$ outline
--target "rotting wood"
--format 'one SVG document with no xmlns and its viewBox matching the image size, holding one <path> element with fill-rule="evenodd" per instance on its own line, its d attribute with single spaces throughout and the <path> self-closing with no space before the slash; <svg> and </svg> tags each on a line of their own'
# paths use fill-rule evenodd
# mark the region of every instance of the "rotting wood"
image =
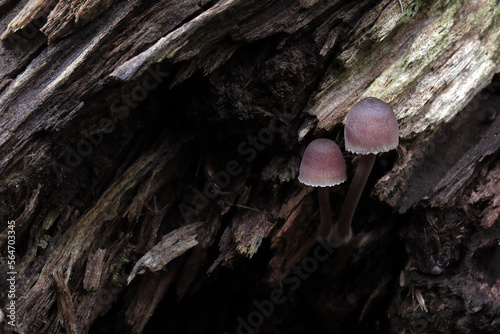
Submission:
<svg viewBox="0 0 500 334">
<path fill-rule="evenodd" d="M 99 286 L 101 282 L 101 277 L 103 269 L 104 259 L 106 252 L 104 249 L 98 249 L 97 251 L 89 256 L 87 261 L 85 274 L 83 280 L 83 288 L 88 291 L 95 291 Z"/>
<path fill-rule="evenodd" d="M 152 272 L 156 272 L 165 268 L 165 267 L 169 262 L 185 253 L 185 252 L 198 244 L 196 237 L 197 237 L 196 230 L 202 224 L 196 223 L 180 228 L 164 236 L 160 242 L 153 247 L 142 257 L 135 264 L 127 280 L 127 284 L 130 284 L 136 275 L 144 272 L 146 268 Z"/>
<path fill-rule="evenodd" d="M 58 306 L 60 314 L 59 319 L 64 325 L 67 332 L 73 334 L 79 333 L 75 318 L 74 305 L 72 299 L 72 295 L 68 288 L 69 275 L 63 275 L 60 269 L 56 269 L 52 276 L 58 292 Z"/>
<path fill-rule="evenodd" d="M 380 326 L 385 330 L 460 329 L 457 318 L 478 331 L 496 332 L 493 317 L 498 310 L 498 271 L 482 258 L 498 259 L 498 118 L 483 123 L 484 104 L 466 109 L 499 69 L 499 5 L 494 1 L 358 1 L 231 1 L 192 1 L 98 2 L 95 8 L 86 0 L 70 10 L 66 2 L 19 1 L 0 21 L 4 33 L 0 56 L 6 64 L 0 67 L 0 226 L 18 217 L 18 240 L 26 240 L 26 252 L 19 261 L 18 332 L 60 333 L 62 324 L 68 332 L 87 332 L 111 308 L 126 315 L 116 325 L 137 333 L 166 319 L 173 333 L 199 327 L 208 332 L 233 331 L 235 319 L 251 312 L 254 295 L 243 299 L 245 288 L 266 299 L 266 289 L 281 288 L 288 302 L 274 313 L 284 327 L 303 328 L 314 321 L 314 331 L 364 331 Z M 314 259 L 316 207 L 312 189 L 300 186 L 295 179 L 301 150 L 313 135 L 341 139 L 342 120 L 352 103 L 366 95 L 375 95 L 389 102 L 397 112 L 401 127 L 403 155 L 388 154 L 379 157 L 379 171 L 373 174 L 374 197 L 365 196 L 354 220 L 356 235 L 351 244 L 330 254 L 313 273 L 299 272 Z M 125 287 L 125 280 L 164 237 L 180 234 L 197 226 L 183 250 L 166 259 L 151 259 L 165 270 L 147 270 Z M 86 282 L 85 273 L 98 249 L 107 249 L 100 275 Z M 346 185 L 332 189 L 334 214 L 338 214 Z M 97 144 L 79 160 L 70 152 L 85 152 L 82 142 L 90 137 Z M 412 291 L 419 292 L 429 312 L 425 314 L 412 302 Z M 74 164 L 65 173 L 54 169 L 54 162 Z M 187 219 L 178 209 L 181 202 L 194 209 Z M 210 296 L 212 285 L 225 284 L 220 295 Z M 312 308 L 319 310 L 312 320 L 299 315 Z M 272 332 L 272 322 L 264 320 L 260 331 Z M 484 102 L 498 104 L 495 91 Z M 457 141 L 468 147 L 463 152 L 451 145 Z M 36 36 L 26 40 L 28 29 L 35 27 Z M 356 159 L 346 154 L 351 173 Z M 46 249 L 38 246 L 44 237 L 49 236 Z M 406 277 L 404 286 L 398 286 L 401 273 Z M 47 18 L 46 28 L 36 25 Z M 164 246 L 161 255 L 174 250 Z M 193 303 L 191 295 L 204 301 Z"/>
</svg>

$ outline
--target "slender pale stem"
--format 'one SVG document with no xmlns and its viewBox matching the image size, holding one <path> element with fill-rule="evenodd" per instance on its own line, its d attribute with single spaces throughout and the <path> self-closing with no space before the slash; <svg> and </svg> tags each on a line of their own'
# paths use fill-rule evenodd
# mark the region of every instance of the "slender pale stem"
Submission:
<svg viewBox="0 0 500 334">
<path fill-rule="evenodd" d="M 351 233 L 351 224 L 354 213 L 364 188 L 373 167 L 376 158 L 376 154 L 368 154 L 366 155 L 361 155 L 359 164 L 345 199 L 339 218 L 337 225 L 337 230 L 339 239 L 342 240 L 348 237 Z"/>
<path fill-rule="evenodd" d="M 321 222 L 318 230 L 318 234 L 320 238 L 325 239 L 328 235 L 332 226 L 332 220 L 330 204 L 329 197 L 329 187 L 318 187 L 318 199 L 320 211 Z"/>
</svg>

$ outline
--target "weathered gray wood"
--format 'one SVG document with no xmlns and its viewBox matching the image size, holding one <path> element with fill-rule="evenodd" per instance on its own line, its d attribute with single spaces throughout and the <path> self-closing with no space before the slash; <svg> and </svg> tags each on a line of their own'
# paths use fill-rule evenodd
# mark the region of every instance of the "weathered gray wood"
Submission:
<svg viewBox="0 0 500 334">
<path fill-rule="evenodd" d="M 110 309 L 124 315 L 116 323 L 116 329 L 137 333 L 166 319 L 161 328 L 176 332 L 236 332 L 238 315 L 245 319 L 253 310 L 252 298 L 269 296 L 273 288 L 282 289 L 287 301 L 261 323 L 261 332 L 270 332 L 277 322 L 279 331 L 331 331 L 360 332 L 378 325 L 382 331 L 460 331 L 464 328 L 498 333 L 498 270 L 491 264 L 498 260 L 499 170 L 499 118 L 489 117 L 486 111 L 500 102 L 496 80 L 490 83 L 500 64 L 500 7 L 495 0 L 475 1 L 293 1 L 53 1 L 34 0 L 15 3 L 0 2 L 2 39 L 0 53 L 0 244 L 4 258 L 9 221 L 16 220 L 17 260 L 17 333 L 87 332 L 100 316 L 108 316 Z M 314 240 L 318 218 L 314 190 L 296 182 L 300 152 L 314 136 L 327 136 L 342 144 L 342 122 L 351 105 L 365 96 L 376 96 L 388 102 L 396 112 L 402 130 L 400 150 L 381 157 L 353 222 L 356 235 L 350 245 L 334 251 Z M 348 184 L 332 188 L 332 210 L 337 216 Z M 307 259 L 318 261 L 316 270 L 296 276 Z M 346 154 L 350 175 L 354 172 L 356 157 Z M 251 285 L 251 297 L 236 299 Z M 184 240 L 179 247 L 166 245 L 170 240 Z M 209 291 L 224 284 L 216 298 Z M 327 255 L 321 262 L 315 258 L 318 250 Z M 171 311 L 151 317 L 157 308 Z M 2 280 L 0 289 L 3 294 L 9 286 Z M 7 263 L 2 263 L 0 272 L 7 272 Z M 309 309 L 319 310 L 312 320 Z M 4 322 L 1 330 L 13 329 Z"/>
</svg>

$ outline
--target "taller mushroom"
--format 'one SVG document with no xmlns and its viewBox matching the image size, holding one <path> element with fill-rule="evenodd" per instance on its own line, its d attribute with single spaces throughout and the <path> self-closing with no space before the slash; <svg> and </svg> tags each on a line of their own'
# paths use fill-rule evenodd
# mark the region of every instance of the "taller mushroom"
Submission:
<svg viewBox="0 0 500 334">
<path fill-rule="evenodd" d="M 377 153 L 384 152 L 394 149 L 399 145 L 399 128 L 397 120 L 391 107 L 387 104 L 379 99 L 373 97 L 369 97 L 361 100 L 352 107 L 348 114 L 344 128 L 345 144 L 345 149 L 353 153 L 361 154 L 357 169 L 345 199 L 338 221 L 333 227 L 329 237 L 329 241 L 337 245 L 347 243 L 351 240 L 352 236 L 351 222 L 357 205 L 370 173 L 373 167 Z"/>
</svg>

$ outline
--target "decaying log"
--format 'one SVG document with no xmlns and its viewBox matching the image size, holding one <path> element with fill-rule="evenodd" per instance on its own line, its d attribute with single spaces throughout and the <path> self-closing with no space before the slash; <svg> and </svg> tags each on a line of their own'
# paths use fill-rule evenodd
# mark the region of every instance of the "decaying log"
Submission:
<svg viewBox="0 0 500 334">
<path fill-rule="evenodd" d="M 159 333 L 250 333 L 359 332 L 498 333 L 500 326 L 500 191 L 500 117 L 496 117 L 500 95 L 500 17 L 499 1 L 342 0 L 82 1 L 23 0 L 19 2 L 1 1 L 0 92 L 0 277 L 11 277 L 0 281 L 0 307 L 6 315 L 0 331 L 20 333 Z M 350 107 L 364 96 L 377 96 L 393 106 L 400 125 L 400 148 L 379 157 L 355 215 L 353 242 L 338 249 L 314 240 L 318 218 L 315 190 L 297 183 L 301 152 L 313 137 L 330 137 L 342 146 L 342 123 Z M 338 215 L 349 182 L 331 189 L 333 215 Z M 357 157 L 345 153 L 350 177 L 355 169 Z M 16 263 L 9 263 L 9 252 L 13 233 Z M 7 309 L 14 300 L 15 312 Z"/>
</svg>

